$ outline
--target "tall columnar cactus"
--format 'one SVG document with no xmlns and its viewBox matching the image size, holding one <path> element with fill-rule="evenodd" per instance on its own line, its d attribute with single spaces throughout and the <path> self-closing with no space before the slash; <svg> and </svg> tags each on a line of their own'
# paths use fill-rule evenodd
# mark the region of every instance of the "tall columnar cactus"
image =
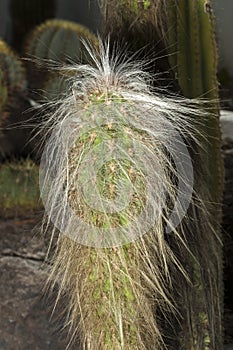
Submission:
<svg viewBox="0 0 233 350">
<path fill-rule="evenodd" d="M 0 40 L 0 128 L 0 132 L 3 136 L 5 133 L 4 127 L 9 126 L 13 121 L 17 123 L 17 116 L 25 103 L 26 91 L 26 77 L 25 70 L 22 63 L 18 57 L 13 52 L 8 46 L 7 44 Z M 1 137 L 0 154 L 1 156 L 8 153 L 8 149 L 3 149 L 2 139 Z"/>
<path fill-rule="evenodd" d="M 12 46 L 16 49 L 21 49 L 22 42 L 25 37 L 28 33 L 30 31 L 37 25 L 43 22 L 47 19 L 55 17 L 55 8 L 56 10 L 55 0 L 23 0 L 25 1 L 10 0 L 9 4 L 9 8 L 11 17 L 12 25 Z"/>
<path fill-rule="evenodd" d="M 214 16 L 210 1 L 202 0 L 197 1 L 189 0 L 176 1 L 170 0 L 170 4 L 168 14 L 168 40 L 167 44 L 170 52 L 170 63 L 176 74 L 180 86 L 184 95 L 191 98 L 201 97 L 210 101 L 209 109 L 210 113 L 210 117 L 208 122 L 205 127 L 205 132 L 208 136 L 208 142 L 205 144 L 207 157 L 209 173 L 209 189 L 213 202 L 220 203 L 223 187 L 222 164 L 220 148 L 221 146 L 221 139 L 219 123 L 218 83 L 217 78 L 217 71 L 218 57 L 215 39 Z"/>
<path fill-rule="evenodd" d="M 189 284 L 189 272 L 183 264 L 183 257 L 179 255 L 180 251 L 189 258 L 191 247 L 182 220 L 191 201 L 192 208 L 196 208 L 192 193 L 192 163 L 184 139 L 197 146 L 196 129 L 188 116 L 203 117 L 207 114 L 199 109 L 199 104 L 178 97 L 170 98 L 151 92 L 151 76 L 142 71 L 142 65 L 109 53 L 109 45 L 100 44 L 100 50 L 86 47 L 92 60 L 91 65 L 73 65 L 73 78 L 68 79 L 70 86 L 65 95 L 55 103 L 51 115 L 51 102 L 44 126 L 48 140 L 43 153 L 40 171 L 41 194 L 48 218 L 61 233 L 57 245 L 51 277 L 68 295 L 68 322 L 75 338 L 78 332 L 84 349 L 92 350 L 103 349 L 110 350 L 114 349 L 135 350 L 162 349 L 178 336 L 179 326 L 179 315 L 176 311 L 174 291 L 181 297 Z M 198 241 L 198 248 L 208 264 L 203 231 L 191 233 L 189 237 Z M 205 313 L 201 325 L 204 329 L 206 346 L 208 339 Z M 196 204 L 203 217 L 205 210 L 201 201 Z M 209 235 L 210 253 L 216 237 Z M 210 231 L 208 220 L 201 224 Z M 178 349 L 172 342 L 171 349 Z M 189 306 L 184 299 L 185 306 Z M 56 229 L 52 233 L 53 238 Z"/>
<path fill-rule="evenodd" d="M 168 37 L 167 45 L 170 52 L 170 63 L 176 74 L 180 86 L 184 95 L 191 98 L 201 97 L 210 102 L 206 105 L 209 115 L 204 125 L 200 126 L 199 131 L 206 134 L 206 142 L 202 141 L 202 146 L 199 150 L 207 167 L 208 171 L 205 175 L 206 180 L 205 183 L 209 198 L 209 203 L 207 207 L 211 217 L 209 219 L 220 239 L 221 211 L 221 206 L 223 186 L 223 165 L 221 155 L 221 138 L 219 122 L 219 111 L 218 92 L 217 69 L 218 58 L 215 39 L 214 18 L 213 12 L 210 1 L 201 0 L 197 1 L 191 0 L 184 0 L 178 1 L 170 0 L 168 7 L 168 15 L 167 19 Z M 222 349 L 221 319 L 222 305 L 223 301 L 222 296 L 223 291 L 222 278 L 222 258 L 221 243 L 216 241 L 215 246 L 215 255 L 210 255 L 210 263 L 212 266 L 213 275 L 212 290 L 210 285 L 205 286 L 202 280 L 208 266 L 202 265 L 201 256 L 199 260 L 200 266 L 197 271 L 193 266 L 193 282 L 199 285 L 199 293 L 196 294 L 196 301 L 199 308 L 203 310 L 202 315 L 205 315 L 206 323 L 210 324 L 211 318 L 214 325 L 214 335 L 210 335 L 210 343 L 208 349 Z M 198 318 L 193 309 L 193 313 L 185 318 L 189 317 L 192 330 L 195 334 L 194 339 L 195 347 L 193 344 L 194 349 L 199 349 L 197 340 L 199 331 Z M 205 306 L 205 298 L 208 298 L 208 307 Z M 207 236 L 207 232 L 203 232 Z"/>
<path fill-rule="evenodd" d="M 218 85 L 216 76 L 217 68 L 217 54 L 214 31 L 214 18 L 210 1 L 202 0 L 137 1 L 132 0 L 122 1 L 107 0 L 102 2 L 105 13 L 105 32 L 111 31 L 114 38 L 127 38 L 132 47 L 137 49 L 159 38 L 167 48 L 170 66 L 174 71 L 174 76 L 177 80 L 181 91 L 185 97 L 204 99 L 199 103 L 207 112 L 209 116 L 204 122 L 201 116 L 190 116 L 194 124 L 200 122 L 197 135 L 205 135 L 197 149 L 192 151 L 195 174 L 194 198 L 197 191 L 206 206 L 208 215 L 199 212 L 198 207 L 190 207 L 189 213 L 186 223 L 185 235 L 191 255 L 185 253 L 181 247 L 176 247 L 179 256 L 187 268 L 191 283 L 186 285 L 178 282 L 174 295 L 182 316 L 176 327 L 174 322 L 175 333 L 179 341 L 171 341 L 170 347 L 177 349 L 222 349 L 221 309 L 222 305 L 222 266 L 220 225 L 221 219 L 221 199 L 223 187 L 223 169 L 220 148 L 221 142 L 219 121 Z M 201 164 L 207 165 L 205 170 L 200 165 L 200 159 L 197 159 L 197 152 L 202 158 Z M 208 220 L 212 228 L 204 226 Z M 175 247 L 171 237 L 170 244 Z M 115 2 L 114 14 L 112 7 Z M 147 35 L 149 28 L 151 35 Z"/>
</svg>

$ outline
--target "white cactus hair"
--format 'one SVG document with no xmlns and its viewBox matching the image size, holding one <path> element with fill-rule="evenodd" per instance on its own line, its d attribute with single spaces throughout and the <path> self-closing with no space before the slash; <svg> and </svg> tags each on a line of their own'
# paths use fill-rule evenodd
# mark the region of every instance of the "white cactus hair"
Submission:
<svg viewBox="0 0 233 350">
<path fill-rule="evenodd" d="M 169 218 L 177 199 L 177 184 L 175 180 L 180 176 L 185 185 L 182 199 L 186 196 L 185 190 L 191 193 L 189 206 L 193 212 L 205 212 L 201 196 L 197 193 L 193 196 L 192 181 L 178 173 L 176 163 L 171 159 L 172 147 L 176 147 L 177 135 L 181 137 L 178 141 L 200 147 L 200 137 L 197 126 L 200 115 L 205 119 L 205 114 L 200 107 L 201 103 L 155 91 L 151 85 L 152 77 L 141 68 L 146 63 L 127 58 L 115 49 L 110 55 L 109 39 L 105 44 L 99 38 L 99 48 L 92 48 L 88 42 L 85 46 L 90 60 L 90 65 L 74 64 L 58 68 L 60 72 L 67 76 L 69 88 L 60 100 L 47 101 L 48 111 L 44 118 L 42 128 L 46 144 L 42 164 L 41 189 L 46 208 L 45 219 L 56 224 L 52 230 L 52 239 L 58 226 L 60 230 L 50 276 L 53 287 L 57 281 L 60 288 L 59 297 L 64 290 L 68 295 L 68 311 L 67 322 L 73 333 L 70 344 L 77 335 L 81 340 L 83 348 L 88 350 L 111 349 L 137 350 L 162 349 L 167 344 L 161 323 L 171 330 L 168 319 L 179 320 L 176 303 L 172 297 L 174 288 L 179 288 L 176 292 L 186 298 L 187 308 L 189 304 L 189 274 L 183 260 L 178 258 L 180 254 L 191 255 L 195 261 L 200 255 L 204 259 L 203 230 L 208 230 L 210 239 L 215 243 L 216 238 L 206 219 L 198 237 L 192 237 L 192 241 L 199 241 L 197 252 L 191 249 L 183 227 L 187 225 L 186 209 L 177 213 L 179 220 L 171 223 Z M 88 221 L 86 208 L 82 213 L 82 207 L 79 202 L 82 194 L 79 186 L 70 194 L 78 175 L 80 166 L 85 161 L 83 153 L 94 145 L 89 138 L 86 146 L 82 144 L 75 145 L 83 127 L 102 128 L 103 139 L 108 138 L 109 130 L 98 124 L 104 114 L 104 124 L 117 122 L 123 133 L 127 131 L 132 143 L 140 143 L 145 151 L 141 153 L 143 164 L 148 164 L 149 190 L 148 201 L 150 210 L 145 217 L 147 221 L 155 214 L 156 219 L 144 233 L 143 226 L 133 216 L 132 210 L 125 210 L 126 222 L 133 222 L 133 227 L 137 232 L 135 236 L 131 235 L 129 226 L 126 224 L 121 227 L 125 241 L 115 243 L 98 245 L 98 235 L 103 234 L 101 223 L 90 226 L 95 238 L 92 242 L 88 233 L 87 225 L 77 225 L 76 218 L 81 212 L 84 219 Z M 138 170 L 138 163 L 131 154 L 127 154 L 123 137 L 122 145 L 118 145 L 118 150 Z M 106 210 L 104 202 L 99 195 L 96 201 L 99 208 L 103 207 L 103 213 L 98 218 L 107 220 L 108 228 L 112 223 Z M 126 172 L 128 168 L 124 168 L 123 172 L 137 194 L 142 206 L 145 198 L 140 198 L 140 189 Z M 187 154 L 176 154 L 189 164 Z M 116 167 L 123 168 L 121 160 L 116 159 Z M 167 225 L 172 225 L 172 233 L 166 234 Z M 139 171 L 137 177 L 144 179 L 145 173 Z M 209 319 L 213 319 L 213 312 L 208 309 Z M 73 209 L 67 215 L 67 209 L 70 205 Z M 176 282 L 176 278 L 180 278 L 180 287 Z M 114 233 L 110 227 L 109 234 Z"/>
</svg>

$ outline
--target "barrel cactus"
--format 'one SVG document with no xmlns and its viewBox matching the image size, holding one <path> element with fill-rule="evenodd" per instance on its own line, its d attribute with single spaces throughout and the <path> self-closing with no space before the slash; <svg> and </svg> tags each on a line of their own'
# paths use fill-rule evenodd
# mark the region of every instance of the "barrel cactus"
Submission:
<svg viewBox="0 0 233 350">
<path fill-rule="evenodd" d="M 52 20 L 48 20 L 34 29 L 25 42 L 24 52 L 28 57 L 37 58 L 40 60 L 50 60 L 58 63 L 76 62 L 81 60 L 85 60 L 84 47 L 82 43 L 81 38 L 88 40 L 93 43 L 96 42 L 96 37 L 84 26 L 73 22 L 57 19 Z"/>
<path fill-rule="evenodd" d="M 87 59 L 84 46 L 81 39 L 84 38 L 92 43 L 96 43 L 96 37 L 85 27 L 79 24 L 73 22 L 57 19 L 48 20 L 37 27 L 30 33 L 25 41 L 24 48 L 24 55 L 29 58 L 27 66 L 29 83 L 32 90 L 37 89 L 47 89 L 47 81 L 51 81 L 48 84 L 48 89 L 50 89 L 52 77 L 55 75 L 50 72 L 58 65 L 64 64 L 68 62 L 86 62 Z M 31 97 L 34 99 L 38 99 L 38 95 L 34 93 Z"/>
<path fill-rule="evenodd" d="M 189 115 L 205 118 L 206 113 L 199 109 L 199 104 L 179 97 L 166 97 L 153 90 L 150 83 L 152 77 L 142 70 L 143 63 L 137 63 L 117 54 L 111 55 L 109 44 L 100 43 L 100 49 L 85 47 L 92 59 L 91 65 L 73 65 L 74 76 L 69 80 L 71 88 L 66 95 L 54 102 L 54 108 L 44 121 L 44 130 L 48 138 L 43 153 L 40 170 L 41 193 L 48 219 L 53 223 L 52 238 L 57 228 L 60 232 L 50 278 L 53 287 L 55 280 L 63 291 L 68 294 L 68 323 L 73 333 L 72 341 L 78 335 L 82 342 L 83 349 L 91 350 L 104 349 L 144 350 L 165 348 L 169 339 L 164 339 L 165 327 L 173 329 L 172 340 L 176 323 L 171 325 L 168 320 L 179 319 L 174 298 L 175 278 L 179 280 L 182 286 L 178 288 L 178 293 L 189 284 L 189 277 L 177 247 L 189 257 L 190 251 L 182 220 L 190 203 L 195 207 L 192 196 L 192 164 L 184 139 L 195 145 L 197 141 L 194 124 L 190 120 Z M 206 213 L 201 201 L 197 205 Z M 209 229 L 208 220 L 202 224 Z"/>
</svg>

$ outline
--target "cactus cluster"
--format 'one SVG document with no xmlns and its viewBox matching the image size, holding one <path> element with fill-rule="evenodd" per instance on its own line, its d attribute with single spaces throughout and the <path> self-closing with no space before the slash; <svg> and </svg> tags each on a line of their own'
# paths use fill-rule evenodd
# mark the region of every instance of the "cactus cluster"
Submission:
<svg viewBox="0 0 233 350">
<path fill-rule="evenodd" d="M 62 77 L 48 70 L 45 72 L 48 67 L 38 67 L 38 65 L 29 61 L 22 61 L 4 41 L 0 40 L 0 157 L 1 161 L 7 158 L 24 157 L 28 154 L 35 156 L 35 142 L 40 143 L 40 139 L 36 138 L 29 142 L 32 135 L 32 113 L 26 112 L 30 106 L 30 101 L 37 98 L 38 94 L 32 91 L 39 88 L 43 91 L 43 100 L 51 101 L 56 96 L 65 93 L 68 85 L 63 83 Z M 83 46 L 80 40 L 81 37 L 88 40 L 93 43 L 97 38 L 86 28 L 78 24 L 67 21 L 59 20 L 50 20 L 33 29 L 26 40 L 23 56 L 32 57 L 36 62 L 53 59 L 59 71 L 59 65 L 63 64 L 68 60 L 84 60 L 85 55 Z M 13 45 L 19 49 L 21 46 L 23 38 L 34 25 L 47 17 L 51 17 L 54 10 L 54 1 L 46 1 L 46 6 L 41 6 L 41 1 L 26 1 L 23 5 L 17 1 L 12 0 L 10 5 L 11 12 L 14 20 L 13 37 Z M 23 208 L 31 203 L 32 207 L 37 207 L 30 198 L 34 198 L 34 191 L 30 185 L 27 194 L 20 188 L 21 178 L 18 186 L 19 192 L 9 190 L 16 188 L 10 184 L 14 182 L 13 177 L 17 175 L 12 169 L 15 168 L 12 164 L 13 168 L 5 167 L 1 168 L 0 172 L 4 178 L 4 188 L 2 187 L 1 191 L 6 190 L 6 193 L 1 193 L 4 197 L 2 204 L 8 212 L 8 206 L 10 212 L 12 207 L 19 208 L 21 203 Z M 40 122 L 38 118 L 34 118 L 33 123 L 34 127 Z M 9 171 L 10 181 L 5 181 L 5 174 Z M 26 199 L 27 195 L 29 199 L 27 203 Z M 39 13 L 38 8 L 43 10 Z M 26 17 L 27 21 L 22 24 Z M 13 199 L 14 193 L 17 198 Z M 36 11 L 36 16 L 32 15 Z M 20 165 L 23 170 L 24 165 Z M 38 191 L 38 185 L 35 190 Z M 1 211 L 3 215 L 3 206 Z"/>
</svg>

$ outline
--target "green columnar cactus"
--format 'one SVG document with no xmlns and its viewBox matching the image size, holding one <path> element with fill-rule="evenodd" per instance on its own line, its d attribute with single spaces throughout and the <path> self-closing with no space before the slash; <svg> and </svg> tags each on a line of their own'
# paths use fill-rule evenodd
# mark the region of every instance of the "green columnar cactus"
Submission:
<svg viewBox="0 0 233 350">
<path fill-rule="evenodd" d="M 151 1 L 145 0 L 140 1 L 136 0 L 102 0 L 102 10 L 104 18 L 104 31 L 107 36 L 110 32 L 112 38 L 119 40 L 124 39 L 130 39 L 132 40 L 128 43 L 135 48 L 142 48 L 147 43 L 154 43 L 158 37 L 158 32 L 163 28 L 162 24 L 164 19 L 160 16 L 158 16 L 158 11 L 161 13 L 165 11 L 166 0 Z"/>
<path fill-rule="evenodd" d="M 22 1 L 14 0 L 10 0 L 9 8 L 12 21 L 12 46 L 16 49 L 21 49 L 22 42 L 24 38 L 28 33 L 28 32 L 32 30 L 34 26 L 38 25 L 46 20 L 46 19 L 53 18 L 55 14 L 55 0 L 26 0 Z"/>
<path fill-rule="evenodd" d="M 223 165 L 221 155 L 221 138 L 219 122 L 218 84 L 217 77 L 217 65 L 218 59 L 215 39 L 214 24 L 214 17 L 210 2 L 202 0 L 197 1 L 191 0 L 185 0 L 177 1 L 171 0 L 169 3 L 169 12 L 167 28 L 170 28 L 167 45 L 170 52 L 170 63 L 176 74 L 180 86 L 184 95 L 190 98 L 202 98 L 206 99 L 205 105 L 209 113 L 209 117 L 200 126 L 198 130 L 206 135 L 206 142 L 202 142 L 203 149 L 198 151 L 202 154 L 203 160 L 207 165 L 206 181 L 207 195 L 211 204 L 207 205 L 210 215 L 209 219 L 217 234 L 220 238 L 221 211 L 220 206 L 222 198 L 223 184 Z M 206 345 L 206 349 L 222 349 L 221 321 L 221 311 L 215 302 L 222 303 L 222 259 L 221 244 L 216 240 L 213 249 L 213 256 L 210 255 L 211 262 L 210 275 L 213 280 L 212 284 L 213 290 L 209 290 L 212 286 L 205 287 L 203 279 L 203 269 L 207 268 L 202 264 L 201 256 L 199 262 L 199 268 L 193 266 L 193 281 L 199 285 L 199 296 L 196 296 L 197 307 L 201 309 L 205 324 L 210 324 L 211 320 L 215 323 L 209 336 L 210 345 Z M 191 318 L 191 324 L 195 333 L 193 349 L 199 349 L 197 339 L 200 336 L 198 328 L 198 318 L 195 319 L 195 306 Z M 206 307 L 205 304 L 205 298 L 207 298 Z"/>
<path fill-rule="evenodd" d="M 103 26 L 104 36 L 108 37 L 109 33 L 110 35 L 112 43 L 117 42 L 121 43 L 126 41 L 129 51 L 137 52 L 137 57 L 140 59 L 148 58 L 148 63 L 152 57 L 150 64 L 144 66 L 148 71 L 154 74 L 157 74 L 157 78 L 153 82 L 155 86 L 166 86 L 169 84 L 170 89 L 177 91 L 177 87 L 170 70 L 166 49 L 164 43 L 164 41 L 160 38 L 165 36 L 164 21 L 167 15 L 167 1 L 165 0 L 108 0 L 101 0 L 101 5 L 104 21 Z"/>
<path fill-rule="evenodd" d="M 0 205 L 0 217 L 13 217 L 19 215 L 26 215 L 35 210 L 39 210 L 43 207 L 40 201 L 38 178 L 38 167 L 33 162 L 28 160 L 26 160 L 19 162 L 14 162 L 1 164 L 0 169 L 0 196 L 1 200 Z"/>
<path fill-rule="evenodd" d="M 4 138 L 4 127 L 12 123 L 12 115 L 21 108 L 24 103 L 24 99 L 26 95 L 26 77 L 25 70 L 21 61 L 1 39 L 0 42 L 0 128 L 0 132 Z M 1 145 L 0 148 L 1 148 L 0 155 L 2 156 L 6 153 L 8 153 L 7 150 L 3 150 Z M 17 122 L 17 120 L 14 121 Z"/>
</svg>

